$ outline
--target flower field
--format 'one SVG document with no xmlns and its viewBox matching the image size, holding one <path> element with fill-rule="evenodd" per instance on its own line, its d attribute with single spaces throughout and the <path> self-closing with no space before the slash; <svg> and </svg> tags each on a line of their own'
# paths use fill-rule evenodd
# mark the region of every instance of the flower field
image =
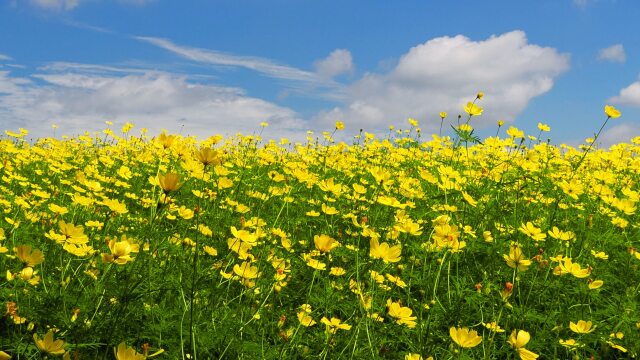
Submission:
<svg viewBox="0 0 640 360">
<path fill-rule="evenodd" d="M 133 135 L 132 126 L 72 138 L 25 141 L 26 131 L 10 133 L 0 141 L 0 209 L 0 299 L 5 307 L 0 320 L 0 359 L 32 359 L 59 357 L 70 359 L 218 359 L 451 359 L 608 359 L 636 357 L 640 352 L 640 249 L 637 206 L 640 199 L 640 137 L 602 150 L 592 145 L 596 139 L 577 147 L 552 145 L 545 137 L 549 128 L 540 123 L 540 133 L 528 136 L 513 126 L 504 132 L 500 123 L 495 136 L 478 140 L 468 122 L 455 128 L 451 136 L 424 136 L 412 118 L 407 127 L 380 138 L 362 131 L 350 144 L 332 139 L 344 125 L 301 143 L 262 141 L 259 135 L 200 139 L 163 133 L 158 136 Z M 474 101 L 465 108 L 470 119 L 483 111 Z M 607 106 L 607 120 L 621 115 Z"/>
</svg>

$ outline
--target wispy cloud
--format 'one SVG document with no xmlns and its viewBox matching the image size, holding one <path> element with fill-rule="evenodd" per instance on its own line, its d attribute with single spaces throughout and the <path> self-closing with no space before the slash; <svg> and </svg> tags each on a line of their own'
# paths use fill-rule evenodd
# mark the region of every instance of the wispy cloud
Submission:
<svg viewBox="0 0 640 360">
<path fill-rule="evenodd" d="M 297 68 L 278 64 L 269 59 L 252 56 L 239 56 L 213 50 L 178 45 L 169 40 L 161 38 L 136 36 L 134 38 L 162 48 L 175 54 L 195 62 L 219 66 L 239 67 L 252 70 L 273 78 L 304 83 L 315 86 L 330 87 L 341 87 L 339 84 L 316 73 L 299 69 Z"/>
<path fill-rule="evenodd" d="M 8 61 L 12 60 L 12 58 L 6 55 L 0 53 L 0 61 Z"/>
<path fill-rule="evenodd" d="M 28 0 L 31 5 L 38 8 L 45 10 L 52 11 L 70 11 L 74 9 L 83 3 L 89 2 L 86 0 Z M 144 6 L 155 1 L 156 0 L 119 0 L 116 2 L 126 5 L 140 6 Z M 12 0 L 11 4 L 14 8 L 18 5 L 16 0 Z"/>
<path fill-rule="evenodd" d="M 30 0 L 30 3 L 34 6 L 44 9 L 48 10 L 61 11 L 67 11 L 71 10 L 79 5 L 80 0 Z"/>
<path fill-rule="evenodd" d="M 626 61 L 626 56 L 624 48 L 622 44 L 616 44 L 609 47 L 600 50 L 598 54 L 598 59 L 605 61 L 623 63 Z"/>
</svg>

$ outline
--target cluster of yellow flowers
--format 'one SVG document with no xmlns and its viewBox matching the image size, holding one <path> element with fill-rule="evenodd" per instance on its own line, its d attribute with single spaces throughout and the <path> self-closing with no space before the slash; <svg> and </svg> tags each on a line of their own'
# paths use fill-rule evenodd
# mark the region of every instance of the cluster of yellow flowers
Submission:
<svg viewBox="0 0 640 360">
<path fill-rule="evenodd" d="M 531 146 L 525 146 L 525 133 L 511 126 L 505 138 L 491 137 L 465 147 L 450 137 L 379 139 L 365 131 L 352 146 L 324 134 L 325 141 L 289 144 L 288 140 L 262 142 L 260 136 L 212 137 L 203 140 L 164 133 L 154 138 L 130 135 L 133 124 L 126 124 L 121 137 L 109 128 L 104 139 L 85 135 L 63 141 L 46 137 L 33 144 L 23 141 L 27 131 L 5 133 L 10 137 L 1 140 L 0 183 L 0 252 L 9 290 L 0 287 L 0 296 L 7 296 L 5 316 L 14 327 L 44 325 L 49 330 L 42 339 L 35 330 L 32 339 L 42 354 L 70 358 L 61 323 L 40 324 L 41 319 L 23 315 L 34 305 L 17 294 L 38 294 L 94 284 L 99 290 L 118 285 L 111 275 L 135 272 L 136 278 L 162 273 L 149 282 L 190 273 L 206 279 L 206 287 L 193 280 L 189 310 L 211 307 L 226 288 L 224 304 L 236 302 L 251 311 L 249 318 L 240 316 L 242 326 L 266 320 L 265 312 L 278 312 L 277 335 L 286 341 L 320 331 L 330 344 L 354 328 L 416 335 L 438 310 L 454 311 L 456 297 L 478 296 L 493 322 L 467 314 L 479 328 L 455 326 L 439 314 L 434 316 L 449 333 L 436 335 L 445 348 L 466 351 L 501 335 L 502 354 L 514 351 L 522 360 L 538 359 L 543 339 L 525 321 L 504 320 L 503 311 L 539 311 L 531 293 L 548 286 L 568 291 L 552 305 L 563 311 L 592 304 L 620 273 L 617 264 L 628 264 L 629 272 L 638 271 L 640 255 L 629 239 L 637 235 L 640 170 L 640 137 L 606 150 L 592 150 L 593 141 L 581 147 L 555 146 L 530 136 Z M 581 320 L 552 329 L 563 337 L 553 345 L 572 352 L 585 347 L 589 334 L 603 332 L 608 347 L 624 353 L 632 341 L 616 328 Z M 101 315 L 102 292 L 66 310 L 65 321 L 83 323 L 90 335 L 94 318 Z M 148 344 L 140 352 L 122 342 L 113 347 L 115 359 L 142 359 L 150 357 Z M 470 119 L 484 113 L 478 102 L 485 94 L 480 93 L 463 108 Z M 461 137 L 474 133 L 469 121 L 455 129 Z M 615 241 L 614 246 L 590 233 L 597 230 Z M 607 119 L 621 116 L 617 109 L 606 106 Z M 419 121 L 409 118 L 410 130 L 419 133 Z M 113 305 L 127 297 L 119 295 L 105 301 Z M 404 359 L 422 359 L 422 355 L 411 352 Z M 547 125 L 539 123 L 540 133 L 550 131 Z M 98 303 L 90 316 L 84 308 Z M 346 126 L 338 120 L 334 132 Z M 9 359 L 7 352 L 0 351 L 0 359 Z M 181 291 L 183 304 L 189 295 Z"/>
</svg>

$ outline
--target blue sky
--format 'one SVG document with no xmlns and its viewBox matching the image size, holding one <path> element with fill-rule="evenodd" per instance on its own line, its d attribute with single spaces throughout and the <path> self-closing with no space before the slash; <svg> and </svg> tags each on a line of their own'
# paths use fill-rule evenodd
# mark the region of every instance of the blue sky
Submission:
<svg viewBox="0 0 640 360">
<path fill-rule="evenodd" d="M 464 104 L 482 90 L 486 96 L 479 102 L 486 112 L 471 121 L 482 137 L 495 134 L 497 119 L 535 136 L 538 121 L 552 126 L 550 136 L 555 143 L 577 144 L 595 133 L 605 118 L 603 105 L 614 104 L 624 115 L 608 124 L 601 139 L 604 146 L 640 135 L 640 44 L 637 40 L 640 5 L 636 0 L 444 1 L 268 1 L 222 0 L 181 2 L 157 0 L 9 0 L 0 4 L 0 128 L 14 131 L 23 126 L 35 137 L 52 135 L 51 124 L 59 124 L 57 132 L 70 135 L 102 129 L 105 121 L 113 121 L 118 127 L 128 121 L 157 135 L 162 129 L 201 136 L 259 132 L 262 120 L 269 123 L 264 136 L 303 138 L 307 131 L 332 130 L 336 119 L 346 122 L 345 137 L 357 134 L 359 129 L 383 135 L 390 125 L 408 128 L 407 117 L 417 118 L 424 133 L 439 132 L 441 111 L 448 111 L 450 121 L 455 121 Z"/>
</svg>

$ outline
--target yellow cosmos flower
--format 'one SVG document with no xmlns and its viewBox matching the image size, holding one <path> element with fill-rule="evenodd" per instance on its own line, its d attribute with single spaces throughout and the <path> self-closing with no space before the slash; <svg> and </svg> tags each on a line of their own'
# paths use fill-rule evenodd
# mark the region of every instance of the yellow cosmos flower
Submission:
<svg viewBox="0 0 640 360">
<path fill-rule="evenodd" d="M 159 185 L 165 194 L 178 190 L 182 185 L 180 181 L 180 176 L 176 173 L 167 173 L 163 175 L 158 175 L 157 179 Z"/>
<path fill-rule="evenodd" d="M 0 351 L 0 360 L 10 360 L 11 358 L 11 356 L 5 352 L 4 351 Z"/>
<path fill-rule="evenodd" d="M 139 252 L 139 245 L 134 243 L 124 235 L 121 236 L 121 241 L 117 241 L 117 238 L 110 239 L 108 243 L 111 254 L 102 253 L 102 259 L 104 263 L 115 263 L 119 265 L 123 265 L 130 261 L 133 261 L 133 256 L 132 258 L 131 253 L 135 253 Z"/>
<path fill-rule="evenodd" d="M 600 288 L 604 283 L 602 280 L 595 280 L 588 283 L 588 285 L 589 289 L 593 289 L 592 290 Z"/>
<path fill-rule="evenodd" d="M 300 306 L 300 311 L 298 311 L 297 316 L 297 317 L 299 321 L 302 326 L 308 327 L 312 326 L 316 324 L 316 322 L 310 315 L 312 311 L 311 305 L 307 304 L 304 304 Z"/>
<path fill-rule="evenodd" d="M 573 339 L 569 339 L 565 340 L 560 339 L 559 342 L 561 345 L 567 348 L 572 349 L 577 347 L 580 346 L 580 343 Z"/>
<path fill-rule="evenodd" d="M 536 359 L 540 356 L 523 347 L 530 341 L 530 334 L 523 330 L 513 330 L 507 342 L 514 348 L 515 348 L 521 360 L 530 360 Z"/>
<path fill-rule="evenodd" d="M 545 132 L 549 132 L 551 130 L 548 124 L 538 123 L 537 127 L 540 131 Z"/>
<path fill-rule="evenodd" d="M 218 165 L 222 163 L 222 159 L 221 154 L 217 151 L 211 148 L 207 147 L 203 147 L 196 153 L 196 157 L 200 163 L 202 163 L 205 167 L 211 165 Z"/>
<path fill-rule="evenodd" d="M 398 302 L 393 302 L 390 298 L 387 301 L 388 314 L 395 319 L 397 324 L 404 325 L 410 328 L 416 328 L 416 321 L 417 317 L 412 316 L 412 310 L 408 307 L 404 307 Z"/>
<path fill-rule="evenodd" d="M 610 118 L 617 118 L 621 116 L 621 112 L 614 107 L 609 105 L 606 105 L 604 109 L 605 114 Z"/>
<path fill-rule="evenodd" d="M 519 231 L 528 236 L 535 241 L 542 241 L 546 239 L 546 234 L 543 233 L 540 228 L 535 227 L 532 223 L 533 222 L 527 222 L 526 224 L 522 224 L 519 229 Z"/>
<path fill-rule="evenodd" d="M 65 344 L 63 340 L 54 340 L 53 331 L 49 330 L 42 340 L 34 332 L 33 337 L 36 345 L 40 351 L 49 355 L 62 355 L 65 353 L 64 346 Z"/>
<path fill-rule="evenodd" d="M 246 279 L 254 279 L 260 276 L 259 270 L 256 266 L 252 266 L 250 262 L 243 262 L 242 264 L 238 264 L 234 265 L 233 270 L 234 273 L 239 276 Z"/>
<path fill-rule="evenodd" d="M 324 263 L 314 258 L 311 254 L 305 254 L 307 253 L 303 254 L 302 255 L 302 256 L 308 266 L 317 270 L 326 270 L 326 263 Z"/>
<path fill-rule="evenodd" d="M 336 121 L 335 125 L 335 129 L 337 130 L 341 130 L 344 129 L 344 125 L 345 126 L 343 122 L 341 121 Z"/>
<path fill-rule="evenodd" d="M 483 108 L 471 102 L 468 102 L 466 106 L 464 107 L 464 111 L 471 116 L 478 116 L 482 114 L 483 110 Z"/>
<path fill-rule="evenodd" d="M 125 342 L 121 342 L 118 347 L 114 347 L 114 353 L 116 360 L 143 360 L 147 358 L 143 354 L 136 353 L 135 349 L 128 347 Z"/>
<path fill-rule="evenodd" d="M 38 249 L 34 249 L 29 245 L 18 245 L 13 249 L 15 254 L 26 266 L 30 267 L 34 267 L 44 261 L 44 256 L 42 252 Z"/>
<path fill-rule="evenodd" d="M 494 320 L 494 322 L 486 323 L 482 323 L 486 328 L 494 332 L 499 332 L 497 333 L 505 332 L 504 328 L 503 330 Z"/>
<path fill-rule="evenodd" d="M 321 234 L 323 235 L 315 235 L 314 238 L 314 242 L 316 249 L 317 249 L 321 252 L 328 252 L 335 248 L 340 246 L 340 243 L 327 235 Z"/>
<path fill-rule="evenodd" d="M 342 322 L 340 319 L 333 317 L 330 320 L 325 317 L 321 318 L 321 323 L 325 324 L 328 332 L 332 334 L 334 334 L 339 330 L 350 330 L 352 326 L 348 324 Z"/>
<path fill-rule="evenodd" d="M 382 259 L 386 263 L 392 262 L 396 262 L 400 261 L 401 250 L 401 246 L 399 245 L 390 246 L 388 243 L 384 242 L 381 245 L 376 238 L 370 238 L 370 257 L 376 259 Z"/>
<path fill-rule="evenodd" d="M 482 337 L 478 336 L 477 331 L 473 330 L 470 331 L 468 328 L 462 328 L 450 327 L 449 332 L 450 336 L 455 343 L 460 346 L 464 348 L 470 348 L 474 347 L 478 345 L 482 342 Z"/>
<path fill-rule="evenodd" d="M 515 245 L 510 248 L 509 255 L 503 255 L 503 259 L 504 258 L 508 266 L 521 272 L 526 271 L 529 267 L 531 265 L 532 261 L 526 258 L 522 252 L 521 248 Z"/>
<path fill-rule="evenodd" d="M 448 116 L 447 112 L 440 112 L 439 115 L 441 118 L 442 119 L 446 118 Z"/>
<path fill-rule="evenodd" d="M 592 322 L 590 321 L 579 320 L 577 323 L 571 322 L 570 321 L 569 327 L 572 331 L 579 334 L 583 334 L 590 333 L 595 330 L 596 326 L 592 326 Z"/>
</svg>

